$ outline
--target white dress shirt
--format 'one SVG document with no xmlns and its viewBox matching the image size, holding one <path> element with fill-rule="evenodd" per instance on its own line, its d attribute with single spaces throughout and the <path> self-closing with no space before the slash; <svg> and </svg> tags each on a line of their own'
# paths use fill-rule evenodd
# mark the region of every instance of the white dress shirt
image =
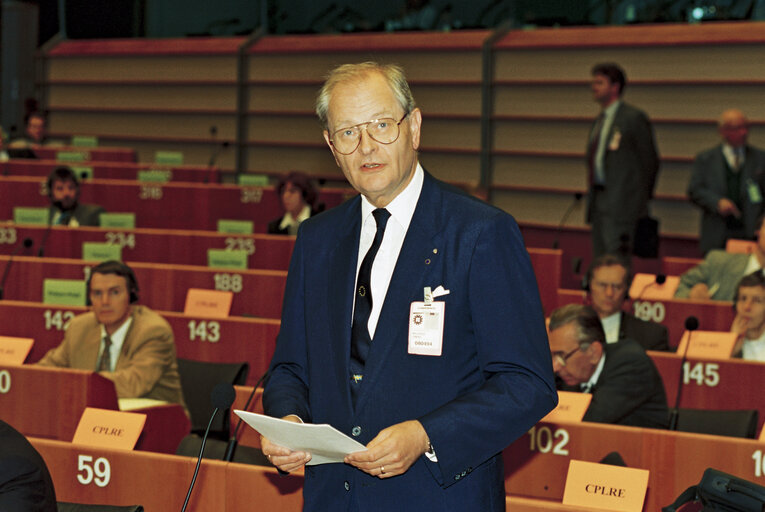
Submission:
<svg viewBox="0 0 765 512">
<path fill-rule="evenodd" d="M 382 307 L 401 248 L 420 195 L 424 179 L 424 171 L 418 162 L 413 178 L 403 191 L 397 196 L 385 207 L 391 215 L 388 220 L 382 242 L 374 261 L 371 271 L 371 278 L 372 306 L 368 326 L 371 338 L 373 338 Z M 367 252 L 373 243 L 376 231 L 376 222 L 371 212 L 376 208 L 362 194 L 361 203 L 362 224 L 356 273 L 357 279 L 361 264 Z"/>
</svg>

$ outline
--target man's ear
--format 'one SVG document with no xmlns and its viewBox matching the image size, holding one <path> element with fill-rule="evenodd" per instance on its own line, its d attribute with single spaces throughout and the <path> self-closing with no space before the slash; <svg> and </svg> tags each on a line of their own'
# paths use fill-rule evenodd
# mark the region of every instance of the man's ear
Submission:
<svg viewBox="0 0 765 512">
<path fill-rule="evenodd" d="M 590 344 L 588 351 L 591 364 L 597 364 L 600 360 L 603 354 L 604 349 L 603 344 L 599 341 L 595 341 Z"/>
<path fill-rule="evenodd" d="M 421 112 L 419 108 L 415 108 L 409 115 L 409 125 L 411 132 L 411 136 L 412 144 L 414 151 L 418 150 L 420 143 L 420 138 L 422 118 Z"/>
</svg>

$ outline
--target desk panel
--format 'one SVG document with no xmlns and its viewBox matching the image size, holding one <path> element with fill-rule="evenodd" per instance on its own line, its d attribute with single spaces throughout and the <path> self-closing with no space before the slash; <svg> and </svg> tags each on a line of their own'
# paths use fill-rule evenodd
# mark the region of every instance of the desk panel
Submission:
<svg viewBox="0 0 765 512">
<path fill-rule="evenodd" d="M 41 367 L 30 365 L 18 366 L 0 366 L 0 417 L 25 435 L 68 441 L 72 439 L 82 413 L 86 407 L 119 410 L 117 397 L 113 382 L 93 372 L 80 370 Z M 170 453 L 174 453 L 180 441 L 190 430 L 190 422 L 181 406 L 175 403 L 131 411 L 146 414 L 147 419 L 135 449 Z"/>
<path fill-rule="evenodd" d="M 52 476 L 58 500 L 91 504 L 130 505 L 140 504 L 149 512 L 181 509 L 196 463 L 196 458 L 170 455 L 79 447 L 70 443 L 32 438 L 31 442 L 44 458 Z M 187 510 L 191 512 L 262 510 L 297 511 L 302 510 L 302 475 L 279 476 L 274 468 L 246 465 L 203 459 Z M 94 468 L 91 479 L 83 466 Z"/>
<path fill-rule="evenodd" d="M 675 350 L 685 330 L 685 320 L 691 316 L 695 316 L 699 321 L 699 329 L 711 331 L 729 331 L 732 322 L 734 317 L 734 313 L 730 303 L 718 301 L 695 301 L 683 299 L 660 300 L 635 300 L 629 306 L 632 314 L 643 319 L 655 321 L 666 326 L 668 330 L 670 349 Z M 577 290 L 567 290 L 559 289 L 558 294 L 558 307 L 570 303 L 585 303 L 586 297 L 584 292 Z"/>
<path fill-rule="evenodd" d="M 666 275 L 681 275 L 690 269 L 699 264 L 704 260 L 696 258 L 670 257 L 664 257 L 662 260 L 662 272 Z"/>
<path fill-rule="evenodd" d="M 84 162 L 80 164 L 64 164 L 55 160 L 13 159 L 7 162 L 0 163 L 0 174 L 4 176 L 34 176 L 46 178 L 52 170 L 62 165 L 89 167 L 93 169 L 93 178 L 104 179 L 129 180 L 133 181 L 138 180 L 139 171 L 150 170 L 161 170 L 167 173 L 168 181 L 185 182 L 220 183 L 220 170 L 216 167 L 191 166 L 187 165 L 173 166 L 143 163 L 126 162 Z"/>
<path fill-rule="evenodd" d="M 254 385 L 267 369 L 275 348 L 275 342 L 279 329 L 280 321 L 276 320 L 234 317 L 214 320 L 187 316 L 181 313 L 157 311 L 170 323 L 173 330 L 178 357 L 209 362 L 235 362 L 246 361 L 251 365 L 247 383 Z M 87 311 L 87 307 L 67 307 L 15 301 L 0 301 L 0 335 L 34 338 L 35 342 L 25 363 L 34 363 L 43 357 L 47 351 L 59 345 L 63 339 L 66 326 L 72 317 Z"/>
<path fill-rule="evenodd" d="M 643 510 L 653 512 L 669 504 L 688 487 L 699 482 L 706 467 L 713 467 L 765 486 L 765 468 L 762 463 L 765 444 L 752 440 L 591 423 L 560 423 L 540 423 L 533 428 L 534 435 L 527 433 L 504 451 L 507 493 L 515 496 L 560 501 L 563 495 L 569 460 L 574 459 L 597 462 L 613 450 L 621 455 L 628 467 L 648 469 L 650 471 L 648 492 Z"/>
<path fill-rule="evenodd" d="M 209 249 L 245 250 L 248 254 L 247 263 L 249 269 L 287 270 L 295 240 L 293 236 L 259 234 L 251 235 L 236 235 L 217 232 L 142 228 L 132 229 L 112 229 L 93 227 L 72 228 L 57 226 L 49 228 L 42 226 L 19 226 L 8 222 L 0 224 L 0 254 L 10 254 L 15 250 L 19 250 L 18 255 L 37 256 L 42 243 L 45 257 L 79 259 L 83 257 L 82 248 L 84 242 L 96 242 L 120 246 L 123 260 L 147 262 L 203 266 L 208 266 L 207 254 Z M 20 246 L 27 237 L 32 241 L 32 246 L 25 248 Z"/>
<path fill-rule="evenodd" d="M 188 288 L 215 289 L 235 292 L 230 315 L 278 319 L 281 315 L 281 306 L 286 280 L 286 271 L 256 270 L 226 270 L 192 266 L 127 262 L 139 282 L 141 303 L 160 311 L 183 311 Z M 45 278 L 72 279 L 84 279 L 94 263 L 81 260 L 27 257 L 15 257 L 6 282 L 4 298 L 8 300 L 38 302 L 42 300 L 43 282 Z M 0 268 L 5 268 L 10 256 L 0 255 Z"/>
<path fill-rule="evenodd" d="M 708 361 L 689 358 L 684 366 L 680 407 L 688 408 L 732 410 L 739 409 L 755 409 L 759 411 L 758 432 L 762 429 L 765 419 L 765 393 L 760 391 L 765 388 L 765 363 L 735 359 L 716 361 Z M 662 377 L 670 406 L 674 406 L 680 382 L 682 357 L 678 354 L 648 351 Z"/>
<path fill-rule="evenodd" d="M 536 278 L 544 311 L 546 315 L 550 314 L 557 304 L 557 290 L 561 287 L 562 259 L 562 251 L 558 249 L 549 249 L 529 248 L 528 251 Z"/>
<path fill-rule="evenodd" d="M 217 230 L 218 219 L 229 219 L 254 221 L 254 233 L 266 233 L 268 222 L 283 215 L 281 202 L 273 187 L 242 187 L 234 185 L 191 183 L 146 183 L 117 180 L 93 179 L 81 184 L 80 202 L 100 204 L 109 212 L 132 212 L 136 214 L 136 227 L 168 229 Z M 43 180 L 38 177 L 0 177 L 0 220 L 13 218 L 13 206 L 35 207 L 48 207 L 48 201 Z M 325 188 L 320 191 L 318 201 L 328 208 L 334 207 L 344 201 L 348 194 L 348 189 L 335 189 Z"/>
</svg>

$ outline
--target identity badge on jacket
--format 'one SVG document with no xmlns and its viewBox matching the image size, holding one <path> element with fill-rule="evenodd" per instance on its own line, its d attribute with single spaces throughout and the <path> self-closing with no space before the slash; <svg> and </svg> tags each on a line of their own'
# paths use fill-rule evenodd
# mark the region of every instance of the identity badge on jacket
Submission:
<svg viewBox="0 0 765 512">
<path fill-rule="evenodd" d="M 442 354 L 445 305 L 442 301 L 434 302 L 433 299 L 451 293 L 439 285 L 433 292 L 430 287 L 424 287 L 424 302 L 415 301 L 410 304 L 410 312 L 408 346 L 408 354 L 438 356 Z"/>
</svg>

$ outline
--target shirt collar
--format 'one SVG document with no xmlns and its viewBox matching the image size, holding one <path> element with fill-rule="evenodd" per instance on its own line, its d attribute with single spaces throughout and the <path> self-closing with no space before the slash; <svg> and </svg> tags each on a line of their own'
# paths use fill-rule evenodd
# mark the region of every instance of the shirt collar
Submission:
<svg viewBox="0 0 765 512">
<path fill-rule="evenodd" d="M 598 364 L 595 370 L 590 378 L 586 383 L 589 387 L 591 389 L 597 384 L 599 377 L 602 372 L 606 358 L 605 349 Z"/>
<path fill-rule="evenodd" d="M 310 206 L 305 205 L 301 211 L 295 219 L 290 212 L 287 212 L 282 219 L 279 225 L 280 229 L 284 229 L 295 224 L 299 224 L 310 217 L 311 211 Z"/>
<path fill-rule="evenodd" d="M 418 161 L 413 177 L 410 182 L 385 208 L 398 223 L 406 229 L 408 226 L 414 213 L 424 181 L 424 171 Z M 361 200 L 361 204 L 362 224 L 376 207 L 370 203 L 366 197 L 362 195 Z"/>
<path fill-rule="evenodd" d="M 621 105 L 623 100 L 618 99 L 603 109 L 603 113 L 606 118 L 610 118 L 614 116 L 616 112 Z"/>
<path fill-rule="evenodd" d="M 112 344 L 121 346 L 133 321 L 132 313 L 127 319 L 110 337 Z M 106 337 L 107 333 L 104 325 L 101 323 L 101 337 L 102 339 Z"/>
</svg>

